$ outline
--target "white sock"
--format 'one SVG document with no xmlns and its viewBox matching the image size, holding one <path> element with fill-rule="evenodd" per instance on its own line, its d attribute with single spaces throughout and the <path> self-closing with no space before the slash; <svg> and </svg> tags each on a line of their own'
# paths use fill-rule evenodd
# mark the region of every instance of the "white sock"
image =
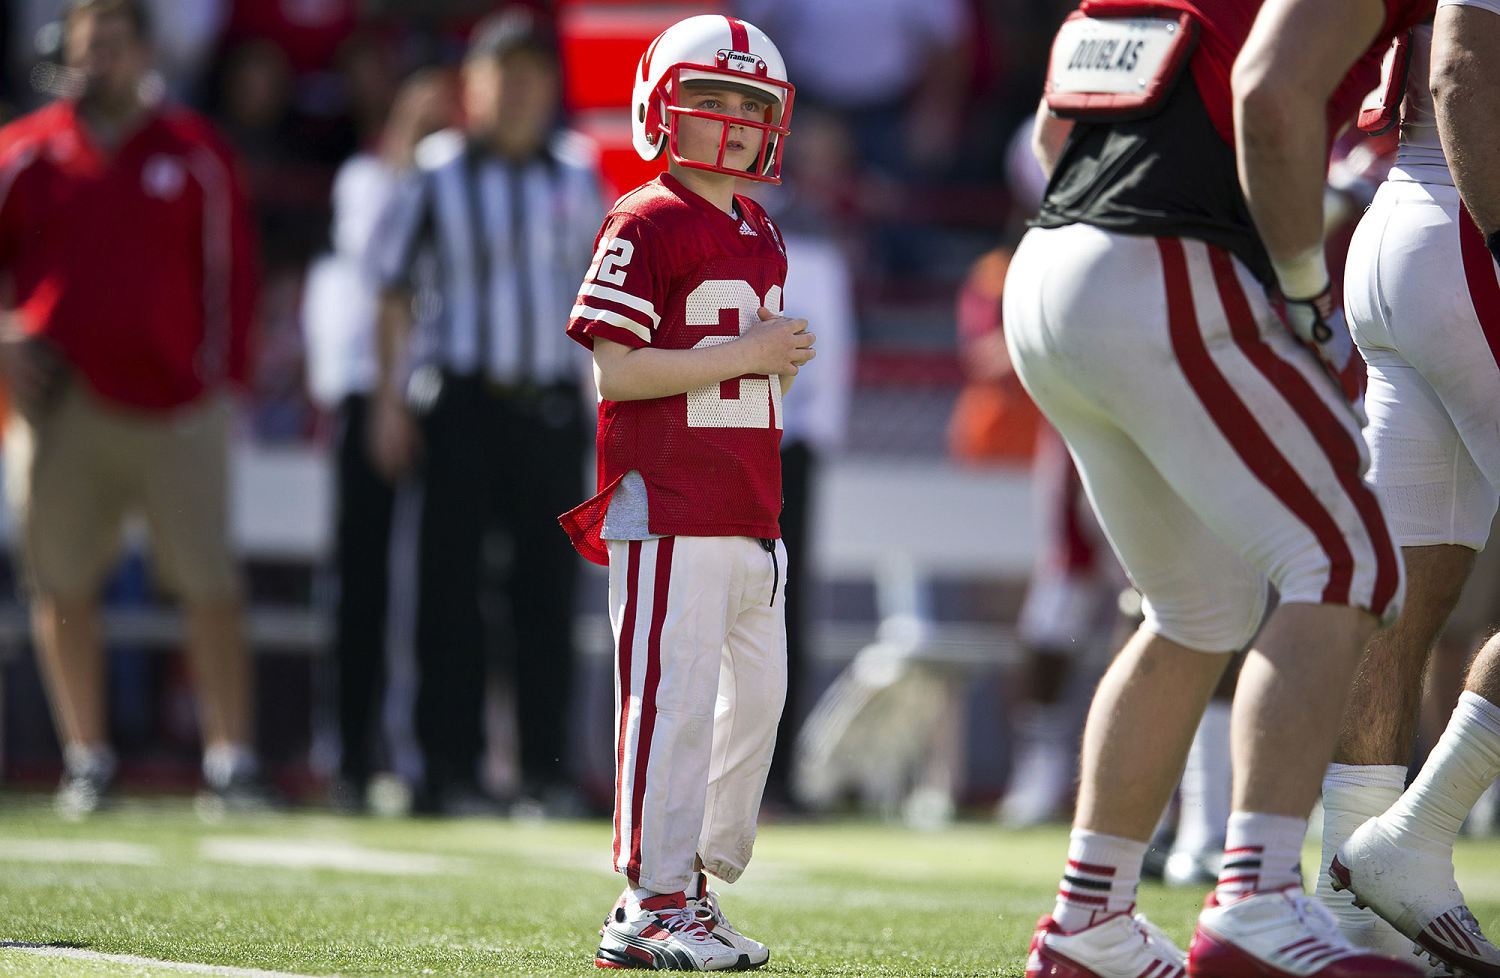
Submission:
<svg viewBox="0 0 1500 978">
<path fill-rule="evenodd" d="M 65 746 L 63 753 L 65 767 L 72 773 L 88 773 L 97 772 L 106 777 L 112 776 L 116 767 L 116 757 L 111 747 L 102 743 L 87 744 L 81 743 L 70 743 Z"/>
<path fill-rule="evenodd" d="M 1230 765 L 1230 702 L 1214 700 L 1206 708 L 1191 745 L 1180 785 L 1180 810 L 1177 833 L 1173 848 L 1177 852 L 1200 853 L 1223 846 L 1231 804 Z"/>
<path fill-rule="evenodd" d="M 1216 890 L 1218 901 L 1224 904 L 1253 893 L 1278 890 L 1291 885 L 1301 885 L 1300 854 L 1307 827 L 1307 819 L 1262 813 L 1232 812 L 1227 822 L 1225 856 Z"/>
<path fill-rule="evenodd" d="M 1354 909 L 1351 893 L 1333 891 L 1327 869 L 1333 857 L 1355 830 L 1368 819 L 1383 814 L 1400 796 L 1405 784 L 1406 768 L 1400 765 L 1352 765 L 1335 763 L 1329 765 L 1322 784 L 1323 822 L 1319 867 L 1315 895 L 1338 916 L 1355 913 L 1363 919 L 1370 912 Z"/>
<path fill-rule="evenodd" d="M 248 746 L 242 744 L 216 743 L 204 749 L 202 760 L 202 770 L 205 782 L 217 788 L 224 788 L 237 775 L 247 775 L 254 774 L 258 768 L 258 762 L 254 753 Z"/>
<path fill-rule="evenodd" d="M 1444 854 L 1450 854 L 1463 821 L 1486 788 L 1500 775 L 1500 709 L 1475 693 L 1464 691 L 1448 725 L 1413 784 L 1390 809 L 1382 822 L 1396 831 L 1400 842 Z"/>
<path fill-rule="evenodd" d="M 1129 910 L 1134 906 L 1146 846 L 1145 842 L 1075 828 L 1071 831 L 1066 870 L 1059 887 L 1053 918 L 1064 932 L 1070 933 L 1085 928 L 1106 917 Z"/>
</svg>

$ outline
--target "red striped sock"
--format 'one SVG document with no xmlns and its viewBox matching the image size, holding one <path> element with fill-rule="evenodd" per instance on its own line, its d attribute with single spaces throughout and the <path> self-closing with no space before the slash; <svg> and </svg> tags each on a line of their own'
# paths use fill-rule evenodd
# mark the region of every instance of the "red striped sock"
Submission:
<svg viewBox="0 0 1500 978">
<path fill-rule="evenodd" d="M 1085 928 L 1109 916 L 1130 910 L 1134 905 L 1146 843 L 1139 841 L 1074 828 L 1071 835 L 1066 869 L 1059 887 L 1053 918 L 1066 933 Z"/>
<path fill-rule="evenodd" d="M 1300 857 L 1307 826 L 1306 819 L 1250 812 L 1233 812 L 1227 824 L 1225 854 L 1216 890 L 1217 900 L 1223 904 L 1256 892 L 1276 890 L 1301 883 Z"/>
</svg>

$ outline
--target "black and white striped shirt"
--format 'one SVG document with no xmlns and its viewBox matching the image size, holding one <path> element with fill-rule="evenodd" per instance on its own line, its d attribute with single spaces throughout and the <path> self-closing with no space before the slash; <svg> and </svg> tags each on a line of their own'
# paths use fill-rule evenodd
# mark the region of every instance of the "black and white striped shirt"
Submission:
<svg viewBox="0 0 1500 978">
<path fill-rule="evenodd" d="M 401 188 L 383 214 L 368 256 L 372 274 L 382 288 L 412 291 L 418 316 L 407 367 L 433 363 L 457 374 L 482 374 L 501 384 L 576 382 L 586 375 L 578 346 L 564 333 L 578 285 L 591 261 L 593 244 L 604 210 L 598 170 L 589 146 L 577 134 L 560 133 L 539 156 L 523 162 L 505 162 L 450 131 L 431 136 L 419 147 L 416 174 Z"/>
</svg>

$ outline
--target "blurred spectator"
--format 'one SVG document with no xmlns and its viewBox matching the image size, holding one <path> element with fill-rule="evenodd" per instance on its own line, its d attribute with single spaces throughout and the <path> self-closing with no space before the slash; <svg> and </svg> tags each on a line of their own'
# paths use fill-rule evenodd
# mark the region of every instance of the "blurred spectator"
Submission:
<svg viewBox="0 0 1500 978">
<path fill-rule="evenodd" d="M 253 232 L 231 155 L 202 119 L 184 109 L 142 101 L 150 48 L 145 9 L 139 0 L 74 0 L 65 17 L 66 96 L 0 131 L 0 266 L 15 304 L 3 313 L 0 362 L 19 409 L 5 440 L 7 488 L 18 519 L 40 664 L 65 752 L 65 772 L 57 800 L 62 811 L 77 816 L 93 811 L 110 784 L 115 764 L 107 734 L 99 591 L 120 543 L 121 522 L 128 512 L 144 515 L 160 576 L 184 601 L 189 649 L 198 681 L 205 781 L 220 801 L 253 801 L 261 797 L 252 745 L 251 664 L 243 634 L 240 578 L 228 545 L 227 470 L 230 406 L 223 387 L 244 381 L 256 282 Z"/>
<path fill-rule="evenodd" d="M 741 0 L 736 5 L 741 15 L 781 39 L 789 76 L 797 79 L 797 98 L 804 108 L 810 102 L 841 113 L 853 124 L 860 162 L 894 176 L 941 170 L 950 163 L 959 134 L 971 62 L 965 39 L 968 16 L 962 0 Z"/>
<path fill-rule="evenodd" d="M 338 684 L 337 710 L 342 752 L 334 799 L 340 806 L 363 807 L 372 761 L 377 700 L 383 683 L 391 527 L 395 490 L 373 467 L 365 439 L 370 396 L 378 375 L 375 343 L 377 294 L 362 270 L 379 215 L 391 200 L 401 179 L 414 168 L 417 141 L 451 123 L 456 116 L 454 93 L 446 73 L 433 69 L 417 73 L 401 87 L 384 131 L 373 151 L 356 154 L 340 168 L 333 190 L 333 252 L 319 257 L 309 269 L 303 303 L 303 323 L 307 339 L 309 388 L 319 405 L 336 413 L 335 473 L 337 490 L 336 553 L 338 592 L 334 645 Z"/>
<path fill-rule="evenodd" d="M 294 106 L 295 77 L 285 51 L 268 40 L 249 40 L 231 49 L 219 67 L 215 109 L 225 134 L 243 160 L 258 221 L 263 263 L 271 276 L 282 270 L 298 271 L 322 247 L 326 234 L 329 192 L 335 161 L 344 155 L 343 139 L 332 146 Z"/>
<path fill-rule="evenodd" d="M 447 813 L 493 805 L 478 785 L 485 644 L 481 602 L 481 567 L 486 530 L 501 530 L 510 545 L 505 581 L 513 641 L 523 793 L 554 808 L 568 807 L 572 785 L 564 762 L 575 654 L 572 635 L 577 560 L 554 519 L 578 497 L 589 430 L 581 385 L 587 363 L 562 331 L 603 213 L 596 163 L 572 135 L 552 133 L 560 92 L 559 66 L 552 36 L 522 10 L 481 21 L 473 36 L 463 69 L 466 138 L 443 151 L 441 142 L 383 216 L 372 259 L 383 288 L 380 315 L 380 375 L 373 408 L 372 447 L 377 468 L 393 481 L 421 462 L 424 482 L 417 644 L 420 679 L 416 724 L 426 763 L 426 805 Z"/>
<path fill-rule="evenodd" d="M 1008 463 L 1028 466 L 1036 450 L 1039 428 L 1044 426 L 1041 416 L 1012 369 L 1000 324 L 1000 312 L 1004 278 L 1013 251 L 1002 245 L 978 257 L 958 292 L 956 320 L 959 356 L 965 379 L 954 405 L 947 432 L 950 453 L 961 462 L 976 464 Z"/>
<path fill-rule="evenodd" d="M 168 92 L 176 99 L 191 101 L 199 95 L 199 88 L 226 25 L 232 0 L 141 0 L 152 25 L 153 71 L 164 79 Z M 9 43 L 5 49 L 10 59 L 12 78 L 25 87 L 32 68 L 39 58 L 55 56 L 60 40 L 60 23 L 68 0 L 13 0 L 9 5 Z"/>
<path fill-rule="evenodd" d="M 396 53 L 390 40 L 380 32 L 372 29 L 356 33 L 340 50 L 337 59 L 344 95 L 343 109 L 354 139 L 363 151 L 369 151 L 372 142 L 386 135 L 383 130 L 392 107 L 399 77 Z"/>
</svg>

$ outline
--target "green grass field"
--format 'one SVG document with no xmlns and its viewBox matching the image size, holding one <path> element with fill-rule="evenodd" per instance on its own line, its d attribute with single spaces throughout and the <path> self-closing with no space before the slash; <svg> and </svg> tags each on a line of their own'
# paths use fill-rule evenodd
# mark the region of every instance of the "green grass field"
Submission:
<svg viewBox="0 0 1500 978">
<path fill-rule="evenodd" d="M 620 890 L 620 880 L 606 869 L 610 826 L 598 822 L 440 821 L 359 819 L 317 814 L 288 814 L 203 823 L 185 802 L 130 802 L 77 826 L 59 822 L 40 797 L 0 805 L 0 976 L 248 975 L 252 969 L 303 976 L 591 976 L 596 928 Z M 833 976 L 1021 976 L 1030 929 L 1039 913 L 1049 908 L 1066 845 L 1064 828 L 1011 833 L 977 822 L 926 835 L 869 821 L 763 825 L 755 860 L 742 882 L 723 889 L 723 904 L 738 927 L 774 948 L 767 974 Z M 1464 841 L 1457 854 L 1460 876 L 1482 925 L 1500 930 L 1500 840 Z M 1146 885 L 1140 905 L 1181 944 L 1187 942 L 1202 892 Z M 145 960 L 73 959 L 15 948 L 20 942 Z"/>
</svg>

